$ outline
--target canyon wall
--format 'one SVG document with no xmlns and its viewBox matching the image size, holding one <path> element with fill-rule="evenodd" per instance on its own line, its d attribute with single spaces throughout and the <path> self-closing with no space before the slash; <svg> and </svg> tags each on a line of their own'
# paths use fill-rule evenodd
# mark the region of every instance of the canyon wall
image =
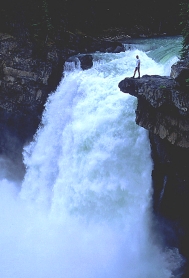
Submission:
<svg viewBox="0 0 189 278">
<path fill-rule="evenodd" d="M 49 93 L 55 89 L 61 78 L 63 67 L 64 54 L 52 45 L 47 46 L 41 51 L 40 46 L 27 41 L 20 40 L 7 34 L 0 34 L 0 154 L 2 155 L 9 156 L 15 163 L 18 161 L 22 161 L 22 149 L 24 144 L 31 140 L 40 122 L 45 103 Z"/>
<path fill-rule="evenodd" d="M 189 235 L 189 220 L 188 216 L 189 206 L 189 87 L 187 81 L 189 77 L 189 58 L 176 63 L 172 67 L 170 77 L 152 76 L 146 75 L 139 79 L 130 78 L 126 78 L 120 82 L 118 86 L 123 93 L 128 93 L 136 97 L 138 101 L 136 112 L 136 123 L 149 131 L 149 136 L 150 140 L 152 157 L 154 165 L 152 174 L 153 186 L 153 209 L 156 216 L 154 223 L 155 229 L 159 229 L 162 235 L 162 239 L 167 246 L 178 247 L 180 251 L 188 260 L 189 256 L 189 245 L 188 241 Z"/>
</svg>

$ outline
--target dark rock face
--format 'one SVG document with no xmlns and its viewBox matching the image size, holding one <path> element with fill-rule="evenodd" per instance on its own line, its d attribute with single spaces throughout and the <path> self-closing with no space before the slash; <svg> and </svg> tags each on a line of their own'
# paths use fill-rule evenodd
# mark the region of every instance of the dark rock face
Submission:
<svg viewBox="0 0 189 278">
<path fill-rule="evenodd" d="M 169 246 L 174 247 L 178 247 L 181 253 L 187 258 L 187 263 L 189 260 L 189 219 L 187 214 L 189 210 L 189 117 L 189 88 L 187 87 L 186 78 L 188 78 L 188 67 L 187 61 L 183 62 L 179 62 L 172 66 L 171 77 L 149 76 L 145 75 L 140 79 L 126 78 L 120 82 L 118 86 L 122 92 L 130 94 L 138 98 L 138 103 L 136 113 L 136 123 L 149 131 L 149 135 L 151 147 L 151 152 L 154 165 L 152 174 L 153 184 L 153 207 L 156 218 L 156 222 L 155 229 L 162 233 L 162 240 Z M 184 275 L 188 275 L 188 270 L 186 270 Z"/>
<path fill-rule="evenodd" d="M 169 77 L 151 76 L 146 75 L 139 79 L 127 78 L 119 83 L 119 87 L 122 92 L 131 94 L 138 98 L 138 105 L 136 113 L 136 122 L 141 126 L 152 132 L 157 135 L 162 139 L 165 139 L 176 146 L 188 148 L 189 146 L 189 109 L 188 111 L 189 103 L 189 94 L 185 93 L 178 83 L 173 78 Z"/>
<path fill-rule="evenodd" d="M 187 79 L 189 78 L 189 58 L 185 58 L 187 59 L 179 61 L 177 63 L 172 66 L 171 72 L 170 76 L 176 80 L 182 88 L 188 90 L 189 92 L 189 88 L 187 87 L 186 80 Z"/>
<path fill-rule="evenodd" d="M 168 246 L 174 246 L 178 247 L 181 253 L 189 259 L 189 245 L 188 241 L 189 231 L 189 222 L 188 218 L 189 204 L 188 200 L 189 196 L 189 149 L 176 147 L 175 145 L 171 144 L 166 140 L 163 140 L 156 135 L 150 132 L 150 137 L 152 156 L 154 163 L 154 168 L 152 173 L 153 185 L 153 209 L 158 221 L 156 227 L 162 234 L 163 239 Z"/>
<path fill-rule="evenodd" d="M 22 42 L 11 36 L 3 34 L 0 34 L 0 116 L 0 130 L 1 134 L 0 139 L 0 154 L 10 155 L 12 159 L 17 160 L 21 155 L 21 149 L 28 140 L 31 140 L 40 122 L 45 103 L 49 93 L 55 89 L 61 78 L 63 69 L 63 64 L 64 60 L 61 52 L 53 46 L 49 46 L 44 49 L 43 53 L 37 52 L 36 47 L 30 42 Z"/>
<path fill-rule="evenodd" d="M 40 103 L 44 103 L 44 99 L 46 99 L 49 89 L 53 89 L 57 83 L 60 78 L 60 76 L 55 77 L 54 71 L 56 66 L 58 67 L 59 60 L 60 60 L 58 56 L 60 56 L 55 49 L 51 48 L 46 54 L 46 58 L 45 62 L 42 58 L 35 58 L 33 52 L 34 50 L 32 45 L 28 43 L 29 44 L 23 45 L 21 44 L 13 38 L 9 37 L 0 37 L 0 81 L 1 94 L 1 107 L 11 112 L 12 111 L 20 110 L 20 108 L 25 106 L 28 108 L 32 105 L 37 107 Z M 21 104 L 19 107 L 19 103 Z"/>
</svg>

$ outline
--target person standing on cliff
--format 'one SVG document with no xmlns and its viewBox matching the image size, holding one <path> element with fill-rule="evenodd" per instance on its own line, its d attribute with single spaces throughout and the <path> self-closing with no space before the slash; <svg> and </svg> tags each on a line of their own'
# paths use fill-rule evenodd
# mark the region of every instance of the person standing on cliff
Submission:
<svg viewBox="0 0 189 278">
<path fill-rule="evenodd" d="M 134 72 L 133 78 L 134 78 L 137 71 L 138 71 L 138 78 L 140 78 L 140 60 L 138 54 L 136 57 L 137 61 L 136 59 L 136 66 Z"/>
</svg>

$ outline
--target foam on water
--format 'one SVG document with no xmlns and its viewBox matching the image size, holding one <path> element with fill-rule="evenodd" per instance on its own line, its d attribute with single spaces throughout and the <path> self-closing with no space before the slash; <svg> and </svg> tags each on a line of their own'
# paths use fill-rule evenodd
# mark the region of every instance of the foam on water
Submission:
<svg viewBox="0 0 189 278">
<path fill-rule="evenodd" d="M 73 69 L 73 63 L 55 92 L 48 99 L 41 126 L 35 136 L 35 140 L 25 147 L 23 154 L 27 171 L 21 186 L 2 178 L 0 189 L 1 193 L 0 214 L 2 224 L 0 228 L 0 268 L 1 278 L 27 278 L 31 277 L 42 278 L 147 278 L 171 278 L 174 270 L 178 268 L 181 262 L 181 258 L 176 250 L 165 250 L 156 240 L 150 229 L 152 219 L 151 210 L 151 177 L 152 165 L 147 131 L 135 124 L 136 99 L 119 91 L 118 84 L 122 79 L 133 75 L 135 64 L 135 56 L 139 54 L 141 61 L 141 74 L 157 74 L 162 75 L 169 70 L 168 65 L 158 64 L 141 51 L 137 50 L 116 54 L 94 54 L 94 68 L 82 72 L 79 68 Z"/>
</svg>

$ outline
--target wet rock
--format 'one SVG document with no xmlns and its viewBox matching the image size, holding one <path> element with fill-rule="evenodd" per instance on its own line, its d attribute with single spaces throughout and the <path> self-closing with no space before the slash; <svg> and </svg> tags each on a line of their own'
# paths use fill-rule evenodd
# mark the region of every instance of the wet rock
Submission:
<svg viewBox="0 0 189 278">
<path fill-rule="evenodd" d="M 80 65 L 83 70 L 86 70 L 92 67 L 93 65 L 93 59 L 92 55 L 88 54 L 89 55 L 82 55 L 78 56 L 78 58 L 80 61 Z"/>
<path fill-rule="evenodd" d="M 92 42 L 90 48 L 89 46 L 89 51 L 94 52 L 98 51 L 103 52 L 115 53 L 124 52 L 125 50 L 123 44 L 119 42 L 107 40 L 102 40 L 98 39 L 100 40 L 95 40 Z"/>
<path fill-rule="evenodd" d="M 125 51 L 124 46 L 117 46 L 113 51 L 113 53 L 117 53 L 124 52 Z"/>
<path fill-rule="evenodd" d="M 188 89 L 186 80 L 189 79 L 189 58 L 186 58 L 186 59 L 179 61 L 172 66 L 171 71 L 171 72 L 170 76 L 176 80 L 180 85 L 182 88 L 186 88 L 188 90 L 189 90 L 189 87 Z"/>
</svg>

